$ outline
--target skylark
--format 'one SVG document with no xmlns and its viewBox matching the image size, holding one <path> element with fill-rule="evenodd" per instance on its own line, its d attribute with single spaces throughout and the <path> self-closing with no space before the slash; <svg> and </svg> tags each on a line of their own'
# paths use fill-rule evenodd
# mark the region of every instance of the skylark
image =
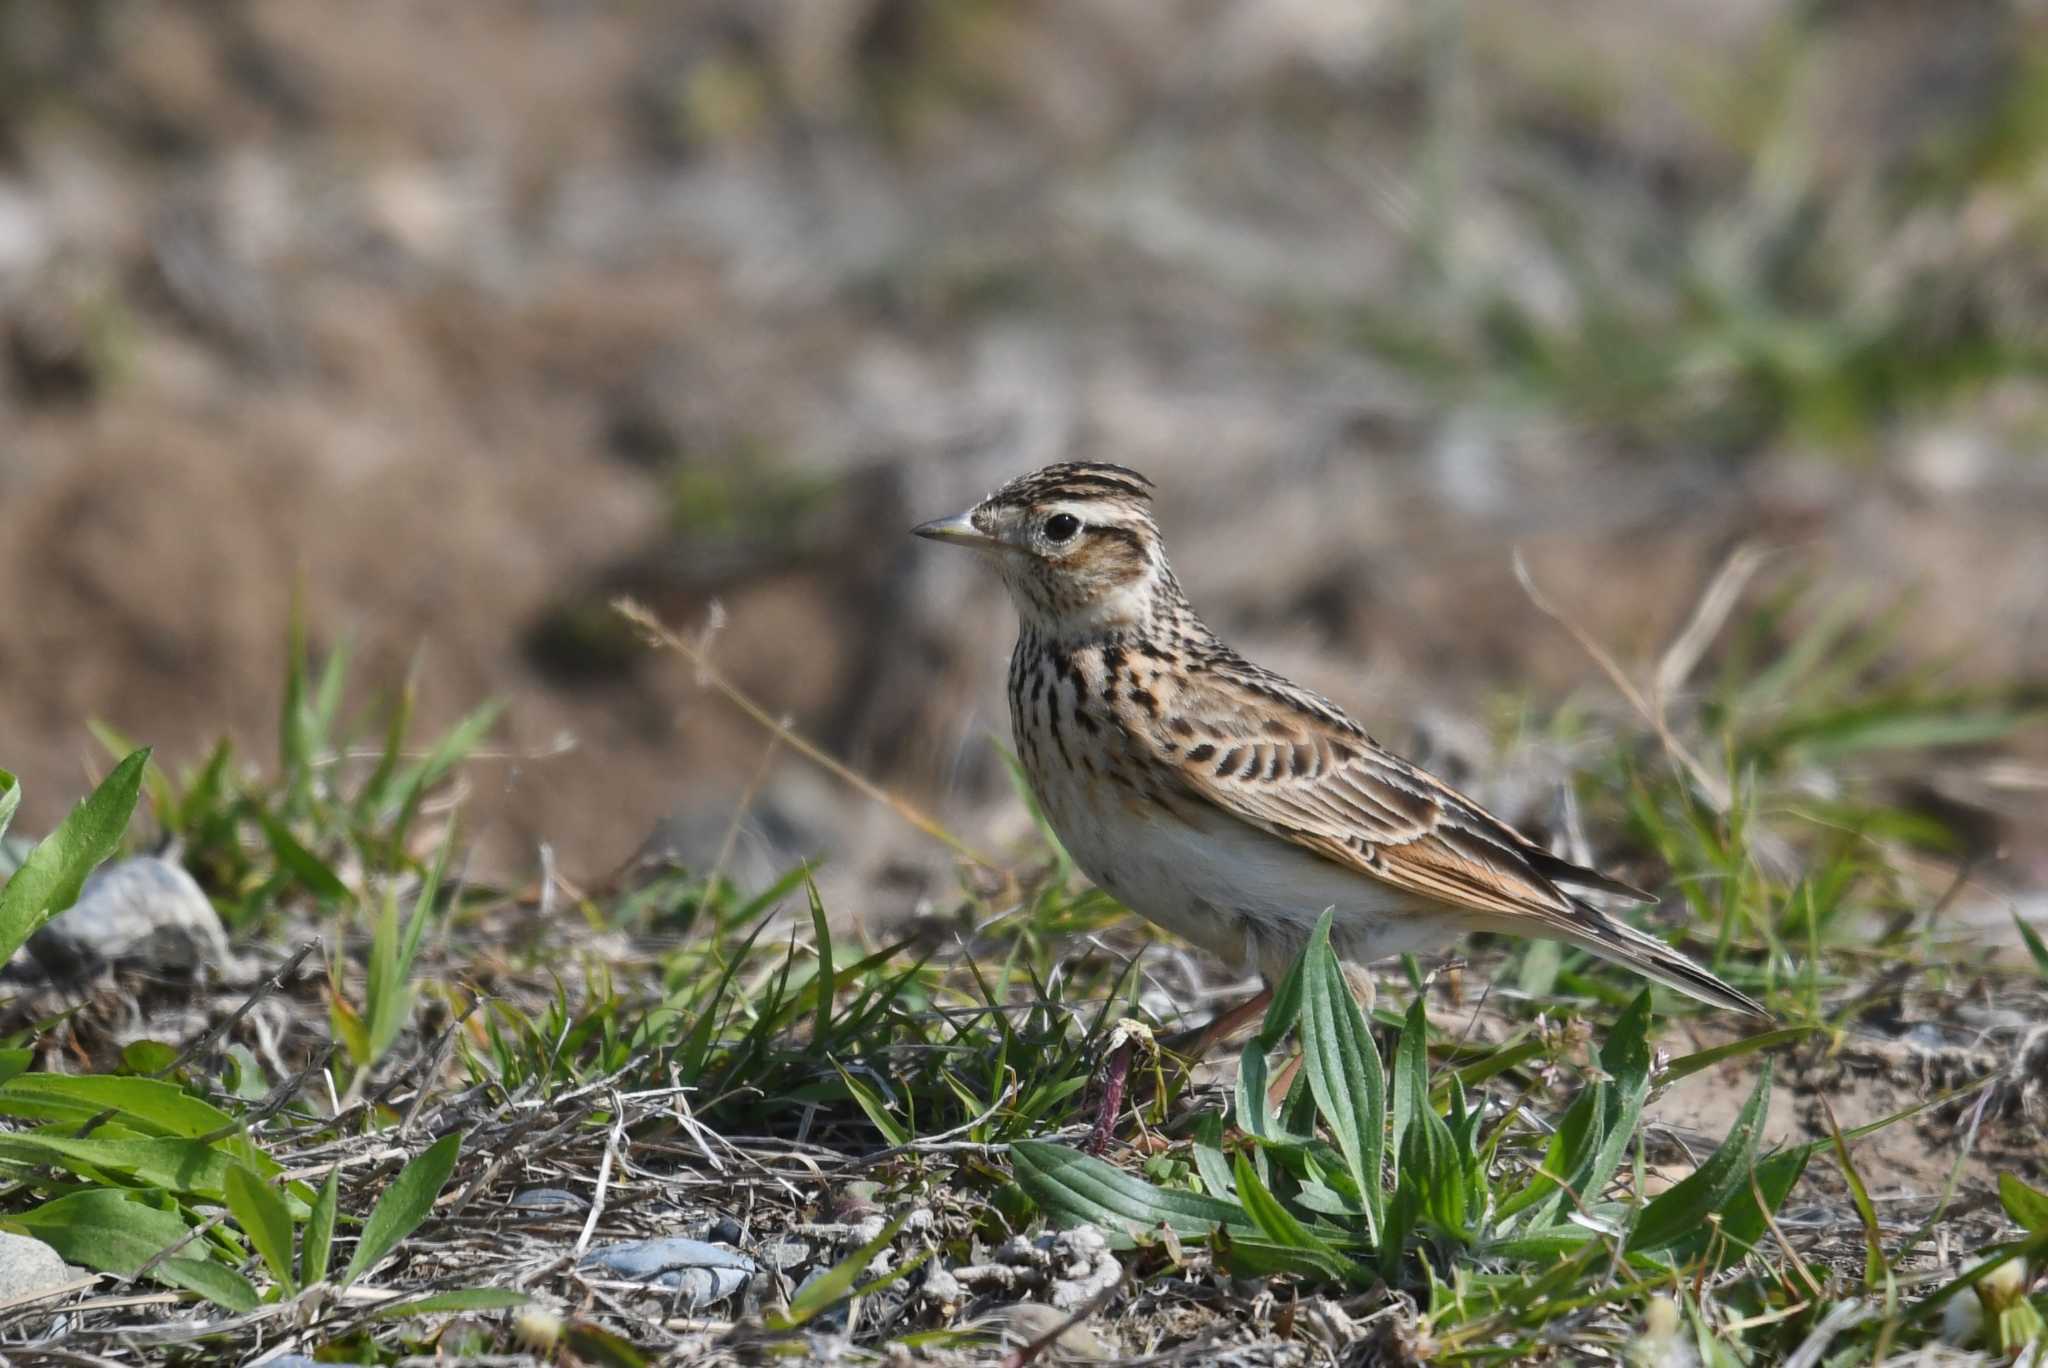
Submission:
<svg viewBox="0 0 2048 1368">
<path fill-rule="evenodd" d="M 982 552 L 1007 585 L 1021 622 L 1007 680 L 1015 744 L 1044 814 L 1079 867 L 1128 907 L 1234 966 L 1256 969 L 1267 988 L 1208 1027 L 1207 1044 L 1261 1010 L 1325 909 L 1333 909 L 1333 944 L 1356 996 L 1371 1005 L 1370 963 L 1395 954 L 1437 952 L 1464 933 L 1486 931 L 1569 942 L 1709 1004 L 1766 1017 L 1761 1005 L 1660 941 L 1613 919 L 1571 890 L 1655 901 L 1637 888 L 1560 858 L 1434 777 L 1385 750 L 1334 703 L 1242 658 L 1202 622 L 1181 590 L 1151 512 L 1151 481 L 1109 463 L 1061 463 L 1012 480 L 965 513 L 917 526 L 915 534 Z"/>
</svg>

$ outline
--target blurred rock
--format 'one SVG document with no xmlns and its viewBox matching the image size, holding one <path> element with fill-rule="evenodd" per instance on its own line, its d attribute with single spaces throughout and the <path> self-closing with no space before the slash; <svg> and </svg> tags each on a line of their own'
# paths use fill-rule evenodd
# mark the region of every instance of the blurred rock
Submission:
<svg viewBox="0 0 2048 1368">
<path fill-rule="evenodd" d="M 48 1245 L 39 1240 L 19 1235 L 0 1232 L 0 1304 L 16 1298 L 32 1297 L 86 1276 L 86 1270 L 70 1266 Z"/>
<path fill-rule="evenodd" d="M 108 967 L 137 967 L 153 974 L 235 973 L 240 963 L 230 950 L 224 928 L 206 895 L 182 867 L 156 856 L 141 856 L 106 864 L 87 878 L 77 902 L 37 930 L 8 967 L 11 974 L 69 981 Z"/>
<path fill-rule="evenodd" d="M 740 1292 L 759 1268 L 752 1259 L 736 1249 L 680 1237 L 663 1237 L 593 1248 L 578 1266 L 677 1295 L 683 1309 L 696 1310 L 724 1300 Z"/>
</svg>

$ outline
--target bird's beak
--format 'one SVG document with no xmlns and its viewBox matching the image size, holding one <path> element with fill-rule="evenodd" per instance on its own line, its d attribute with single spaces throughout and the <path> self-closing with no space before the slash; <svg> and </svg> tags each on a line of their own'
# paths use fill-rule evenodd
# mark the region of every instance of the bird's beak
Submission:
<svg viewBox="0 0 2048 1368">
<path fill-rule="evenodd" d="M 982 550 L 998 549 L 1004 544 L 997 539 L 989 536 L 976 527 L 967 512 L 921 524 L 910 530 L 916 536 Z"/>
</svg>

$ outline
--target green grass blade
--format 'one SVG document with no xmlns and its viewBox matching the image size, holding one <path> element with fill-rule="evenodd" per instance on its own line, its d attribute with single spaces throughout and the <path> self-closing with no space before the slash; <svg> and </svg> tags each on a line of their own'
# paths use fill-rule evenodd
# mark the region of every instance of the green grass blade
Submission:
<svg viewBox="0 0 2048 1368">
<path fill-rule="evenodd" d="M 1865 1182 L 1855 1164 L 1832 1107 L 1823 1092 L 1819 1099 L 1838 1167 L 1844 1177 L 1861 1224 L 1864 1237 L 1866 1260 L 1864 1279 L 1866 1292 L 1879 1293 L 1888 1267 L 1883 1248 L 1883 1233 Z"/>
<path fill-rule="evenodd" d="M 815 987 L 817 1002 L 812 1041 L 813 1051 L 828 1049 L 836 986 L 831 937 L 820 895 L 814 881 L 806 870 L 804 881 L 807 892 L 819 964 Z"/>
<path fill-rule="evenodd" d="M 890 1113 L 883 1099 L 872 1089 L 835 1062 L 834 1066 L 848 1091 L 870 1122 L 894 1148 L 909 1144 L 912 1137 Z"/>
<path fill-rule="evenodd" d="M 1377 1242 L 1384 1212 L 1382 1178 L 1385 1138 L 1384 1082 L 1379 1055 L 1329 942 L 1332 914 L 1326 911 L 1316 926 L 1303 957 L 1301 1028 L 1306 1074 L 1318 1111 L 1330 1126 L 1364 1201 L 1370 1237 Z"/>
<path fill-rule="evenodd" d="M 888 1246 L 906 1222 L 910 1213 L 906 1210 L 890 1220 L 876 1236 L 853 1253 L 809 1282 L 792 1297 L 786 1311 L 778 1318 L 774 1328 L 787 1329 L 801 1326 L 851 1295 L 860 1277 L 880 1251 Z"/>
<path fill-rule="evenodd" d="M 1657 1086 L 1663 1087 L 1699 1071 L 1729 1059 L 1773 1049 L 1780 1045 L 1800 1040 L 1823 1028 L 1813 1025 L 1800 1025 L 1769 1030 L 1671 1060 L 1656 1076 Z"/>
<path fill-rule="evenodd" d="M 3 837 L 20 802 L 21 790 L 17 777 L 11 772 L 0 768 L 0 837 Z"/>
<path fill-rule="evenodd" d="M 138 799 L 142 777 L 150 752 L 145 749 L 132 752 L 33 849 L 0 891 L 0 963 L 4 963 L 51 916 L 71 906 L 86 876 L 116 850 Z"/>
<path fill-rule="evenodd" d="M 300 1241 L 300 1284 L 309 1287 L 318 1285 L 326 1280 L 330 1266 L 332 1243 L 338 1204 L 338 1167 L 330 1170 L 313 1204 Z"/>
<path fill-rule="evenodd" d="M 281 865 L 318 899 L 331 903 L 345 902 L 351 897 L 348 888 L 326 863 L 298 840 L 280 818 L 260 805 L 251 803 L 251 807 L 270 847 Z"/>
<path fill-rule="evenodd" d="M 507 1310 L 527 1306 L 533 1299 L 527 1294 L 509 1289 L 489 1288 L 472 1288 L 447 1291 L 381 1305 L 368 1312 L 371 1319 L 384 1320 L 419 1315 Z"/>
<path fill-rule="evenodd" d="M 394 1247 L 420 1225 L 430 1213 L 434 1201 L 452 1173 L 460 1151 L 461 1134 L 452 1132 L 428 1148 L 406 1165 L 380 1197 L 363 1228 L 355 1253 L 342 1281 L 345 1286 L 380 1262 Z"/>
<path fill-rule="evenodd" d="M 2044 978 L 2048 978 L 2048 943 L 2044 943 L 2043 937 L 2014 910 L 2013 919 L 2023 941 L 2034 963 Z M 0 831 L 4 831 L 4 815 L 0 815 Z"/>
<path fill-rule="evenodd" d="M 237 1165 L 229 1170 L 225 1183 L 225 1200 L 229 1210 L 287 1298 L 296 1292 L 292 1256 L 292 1222 L 289 1207 L 277 1191 L 245 1167 Z"/>
</svg>

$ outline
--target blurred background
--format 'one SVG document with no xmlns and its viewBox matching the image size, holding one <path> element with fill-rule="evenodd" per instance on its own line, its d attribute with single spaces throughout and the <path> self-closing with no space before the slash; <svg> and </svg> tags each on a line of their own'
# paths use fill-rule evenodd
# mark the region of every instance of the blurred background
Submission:
<svg viewBox="0 0 2048 1368">
<path fill-rule="evenodd" d="M 765 871 L 812 853 L 902 904 L 946 887 L 946 853 L 785 755 L 673 656 L 648 652 L 605 605 L 628 592 L 691 634 L 724 611 L 711 651 L 740 688 L 830 750 L 995 846 L 1028 834 L 996 750 L 1012 618 L 994 581 L 904 531 L 1050 459 L 1110 459 L 1150 473 L 1181 577 L 1209 620 L 1253 656 L 1335 696 L 1386 740 L 1468 773 L 1570 706 L 1629 714 L 1585 651 L 1515 583 L 1515 547 L 1548 598 L 1640 678 L 1738 547 L 1769 552 L 1736 613 L 1752 668 L 1828 622 L 1889 624 L 1863 670 L 1940 669 L 1953 687 L 2039 693 L 2048 663 L 2048 6 L 2031 0 L 1160 0 L 696 0 L 692 3 L 0 0 L 0 758 L 25 780 L 20 830 L 45 830 L 107 759 L 85 724 L 99 719 L 187 767 L 227 728 L 250 756 L 271 756 L 295 596 L 316 656 L 351 642 L 362 707 L 414 674 L 426 723 L 506 701 L 465 818 L 492 861 L 530 870 L 544 841 L 575 878 L 598 878 L 652 842 L 710 860 L 745 805 L 735 862 Z M 2039 812 L 2040 729 L 2001 753 L 2006 813 Z M 2023 841 L 2006 851 L 2048 887 L 2048 853 Z"/>
</svg>

